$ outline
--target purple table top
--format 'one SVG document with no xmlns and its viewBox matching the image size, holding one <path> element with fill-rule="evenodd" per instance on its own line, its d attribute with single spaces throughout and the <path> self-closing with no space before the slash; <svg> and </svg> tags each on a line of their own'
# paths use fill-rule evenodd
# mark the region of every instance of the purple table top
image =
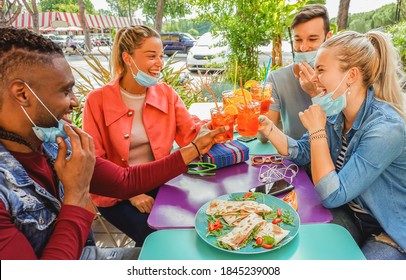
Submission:
<svg viewBox="0 0 406 280">
<path fill-rule="evenodd" d="M 193 228 L 194 224 L 195 214 L 206 202 L 224 194 L 236 192 L 243 192 L 247 191 L 251 188 L 261 184 L 258 180 L 258 175 L 260 171 L 260 166 L 252 166 L 248 160 L 246 162 L 216 170 L 216 175 L 203 177 L 194 175 L 183 174 L 173 179 L 160 187 L 159 191 L 148 219 L 148 223 L 151 228 L 158 229 L 187 228 Z M 298 200 L 298 213 L 303 224 L 312 223 L 324 223 L 331 222 L 332 218 L 331 212 L 327 209 L 323 207 L 311 181 L 304 170 L 300 169 L 293 181 Z"/>
</svg>

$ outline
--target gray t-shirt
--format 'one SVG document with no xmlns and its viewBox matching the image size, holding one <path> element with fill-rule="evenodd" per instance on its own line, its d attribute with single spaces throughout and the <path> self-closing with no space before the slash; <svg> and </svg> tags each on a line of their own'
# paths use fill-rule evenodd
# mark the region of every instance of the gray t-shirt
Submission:
<svg viewBox="0 0 406 280">
<path fill-rule="evenodd" d="M 276 111 L 280 112 L 284 133 L 297 140 L 301 138 L 306 131 L 299 118 L 298 113 L 308 108 L 312 103 L 311 98 L 301 87 L 299 81 L 295 78 L 293 70 L 293 64 L 290 65 L 271 72 L 268 79 L 272 84 L 272 96 L 275 100 L 275 104 L 271 104 L 270 109 Z"/>
</svg>

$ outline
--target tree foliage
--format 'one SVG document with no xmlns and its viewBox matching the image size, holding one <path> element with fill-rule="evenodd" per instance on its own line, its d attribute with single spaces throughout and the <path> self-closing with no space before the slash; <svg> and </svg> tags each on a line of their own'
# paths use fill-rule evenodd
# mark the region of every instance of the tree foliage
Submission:
<svg viewBox="0 0 406 280">
<path fill-rule="evenodd" d="M 397 6 L 399 14 L 399 18 L 402 17 L 405 19 L 406 19 L 406 2 L 403 0 L 397 0 Z"/>
<path fill-rule="evenodd" d="M 245 80 L 260 78 L 258 59 L 258 47 L 268 43 L 273 39 L 273 64 L 281 64 L 281 43 L 283 35 L 290 23 L 296 11 L 308 3 L 313 2 L 325 2 L 323 1 L 298 1 L 292 5 L 283 0 L 194 0 L 190 2 L 199 8 L 199 18 L 211 21 L 215 27 L 214 32 L 221 32 L 231 49 L 229 64 L 227 68 L 229 73 L 234 73 L 236 63 L 239 75 Z"/>
<path fill-rule="evenodd" d="M 403 20 L 403 21 L 391 26 L 387 27 L 385 31 L 391 34 L 392 36 L 392 40 L 395 46 L 398 50 L 402 60 L 404 71 L 406 71 L 406 20 Z"/>
<path fill-rule="evenodd" d="M 78 1 L 76 0 L 42 0 L 39 2 L 40 8 L 41 6 L 41 11 L 46 12 L 60 12 L 79 13 L 79 8 Z M 91 0 L 84 0 L 85 10 L 87 14 L 94 14 L 95 10 Z"/>
<path fill-rule="evenodd" d="M 31 14 L 33 23 L 33 31 L 37 33 L 39 33 L 39 13 L 37 5 L 36 0 L 22 0 L 23 3 L 27 11 Z"/>
<path fill-rule="evenodd" d="M 124 0 L 106 0 L 109 6 L 109 10 L 111 11 L 113 15 L 120 16 L 128 16 L 128 6 L 128 2 Z M 130 6 L 134 6 L 133 0 L 129 1 L 130 5 Z"/>
<path fill-rule="evenodd" d="M 207 32 L 209 32 L 213 29 L 213 25 L 209 20 L 201 21 L 193 19 L 192 20 L 188 19 L 180 19 L 178 20 L 172 20 L 164 22 L 163 25 L 162 31 L 167 32 L 184 32 L 189 33 L 194 36 L 199 36 Z"/>
<path fill-rule="evenodd" d="M 19 2 L 18 0 L 0 0 L 0 27 L 6 27 L 11 25 L 16 19 L 21 12 L 22 8 L 22 6 Z"/>
<path fill-rule="evenodd" d="M 152 23 L 152 25 L 156 26 L 156 19 L 158 3 L 158 0 L 152 0 L 148 1 L 140 0 L 106 0 L 109 6 L 111 11 L 115 14 L 121 16 L 128 16 L 129 7 L 132 15 L 136 9 L 141 9 L 147 20 L 147 22 Z M 179 18 L 183 17 L 190 12 L 190 6 L 187 0 L 164 0 L 163 11 L 163 18 Z"/>
<path fill-rule="evenodd" d="M 359 32 L 364 33 L 372 29 L 380 28 L 381 27 L 391 25 L 397 23 L 395 22 L 396 8 L 396 4 L 387 4 L 378 9 L 369 12 L 353 14 L 349 14 L 348 25 L 347 30 L 351 30 Z M 332 22 L 335 23 L 337 19 L 333 17 Z"/>
</svg>

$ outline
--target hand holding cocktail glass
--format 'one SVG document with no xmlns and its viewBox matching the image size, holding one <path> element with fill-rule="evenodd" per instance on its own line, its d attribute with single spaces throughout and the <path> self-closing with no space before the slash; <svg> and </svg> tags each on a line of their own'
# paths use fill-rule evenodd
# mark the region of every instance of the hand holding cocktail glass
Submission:
<svg viewBox="0 0 406 280">
<path fill-rule="evenodd" d="M 237 121 L 237 130 L 240 135 L 246 137 L 253 137 L 257 134 L 258 130 L 258 118 L 260 114 L 260 103 L 257 101 L 252 101 L 252 95 L 250 100 L 247 99 L 243 89 L 242 78 L 240 78 L 240 90 L 244 98 L 244 103 L 237 105 L 238 112 Z"/>
<path fill-rule="evenodd" d="M 233 140 L 234 126 L 234 115 L 227 114 L 223 107 L 219 106 L 220 107 L 211 108 L 210 110 L 212 125 L 213 129 L 216 129 L 218 127 L 228 126 L 229 128 L 230 129 L 223 133 L 221 133 L 215 136 L 215 142 L 218 143 L 222 143 Z"/>
<path fill-rule="evenodd" d="M 260 103 L 257 101 L 253 101 L 246 104 L 239 104 L 237 108 L 238 108 L 237 124 L 237 130 L 240 135 L 246 137 L 255 137 L 258 131 L 258 118 L 260 115 Z"/>
<path fill-rule="evenodd" d="M 216 134 L 215 139 L 214 139 L 216 143 L 222 143 L 233 140 L 234 124 L 234 115 L 230 114 L 222 107 L 217 104 L 216 98 L 213 92 L 209 86 L 208 84 L 204 83 L 204 85 L 210 93 L 212 95 L 214 103 L 215 103 L 216 107 L 210 109 L 211 118 L 212 122 L 211 125 L 213 129 L 226 126 L 230 128 L 225 132 L 217 135 Z"/>
</svg>

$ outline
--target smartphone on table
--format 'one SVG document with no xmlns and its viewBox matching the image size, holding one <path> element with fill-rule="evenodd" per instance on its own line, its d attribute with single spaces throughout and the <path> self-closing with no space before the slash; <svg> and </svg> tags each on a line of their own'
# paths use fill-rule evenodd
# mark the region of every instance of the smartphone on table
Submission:
<svg viewBox="0 0 406 280">
<path fill-rule="evenodd" d="M 280 180 L 258 186 L 250 189 L 251 192 L 259 192 L 276 196 L 277 195 L 285 193 L 290 191 L 294 189 L 294 186 L 291 184 L 282 179 Z"/>
</svg>

